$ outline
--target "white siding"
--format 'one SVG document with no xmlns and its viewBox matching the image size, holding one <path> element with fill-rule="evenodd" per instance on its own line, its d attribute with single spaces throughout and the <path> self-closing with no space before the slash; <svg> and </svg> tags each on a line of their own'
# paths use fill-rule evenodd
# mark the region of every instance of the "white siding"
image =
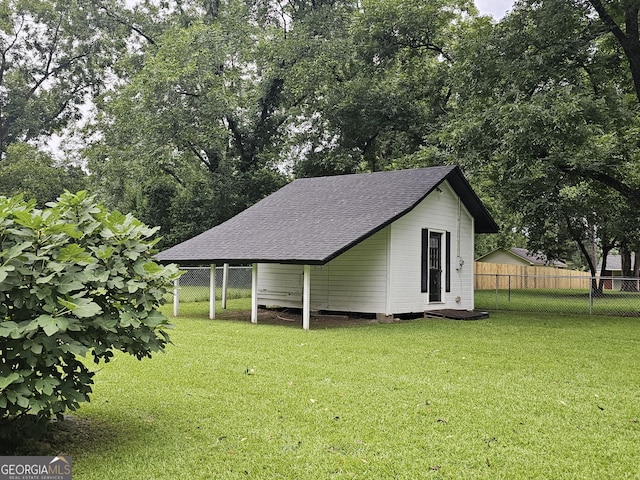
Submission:
<svg viewBox="0 0 640 480">
<path fill-rule="evenodd" d="M 347 311 L 369 313 L 381 313 L 385 311 L 387 285 L 387 241 L 389 234 L 389 228 L 385 228 L 339 256 L 322 266 L 311 266 L 311 310 Z M 262 305 L 302 308 L 302 299 L 303 266 L 298 265 L 260 264 L 258 270 L 258 302 Z"/>
<path fill-rule="evenodd" d="M 370 313 L 385 313 L 387 286 L 387 244 L 389 233 L 389 227 L 387 227 L 321 267 L 312 268 L 311 273 L 312 309 L 320 310 L 347 311 Z"/>
<path fill-rule="evenodd" d="M 458 254 L 458 212 L 459 206 L 458 197 L 446 181 L 440 187 L 441 192 L 435 191 L 426 198 L 410 212 L 392 224 L 391 235 L 391 301 L 390 308 L 393 313 L 421 312 L 426 310 L 448 308 L 473 310 L 473 219 L 464 206 L 460 204 L 460 256 L 465 262 L 460 270 L 456 270 L 456 258 Z M 442 302 L 430 303 L 428 293 L 421 292 L 421 233 L 423 229 L 438 232 L 451 232 L 450 252 L 451 264 L 451 292 L 443 292 Z M 443 234 L 443 271 L 444 259 L 447 254 Z M 455 302 L 457 297 L 461 298 L 459 302 Z"/>
<path fill-rule="evenodd" d="M 303 265 L 272 264 L 258 264 L 258 305 L 286 307 L 302 308 L 303 276 Z"/>
</svg>

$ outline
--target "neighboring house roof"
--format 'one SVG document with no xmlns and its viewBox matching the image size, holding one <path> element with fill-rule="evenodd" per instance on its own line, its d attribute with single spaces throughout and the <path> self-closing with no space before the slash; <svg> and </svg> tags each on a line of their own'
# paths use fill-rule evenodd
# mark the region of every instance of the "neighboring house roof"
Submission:
<svg viewBox="0 0 640 480">
<path fill-rule="evenodd" d="M 563 268 L 567 267 L 566 263 L 558 260 L 548 260 L 547 256 L 539 252 L 529 252 L 526 248 L 513 247 L 510 249 L 513 254 L 518 256 L 524 259 L 529 262 L 533 265 L 550 266 L 558 267 Z"/>
<path fill-rule="evenodd" d="M 488 257 L 489 257 L 499 251 L 502 251 L 519 259 L 527 263 L 532 266 L 551 266 L 559 268 L 565 268 L 568 266 L 564 262 L 557 260 L 549 261 L 546 255 L 539 252 L 530 252 L 525 248 L 513 247 L 509 249 L 499 248 L 475 260 L 481 262 Z"/>
<path fill-rule="evenodd" d="M 474 218 L 476 233 L 497 233 L 497 226 L 489 213 L 471 188 L 457 166 L 438 167 L 359 174 L 297 179 L 229 220 L 195 237 L 160 253 L 156 257 L 163 262 L 194 263 L 275 263 L 324 264 L 375 233 L 407 213 L 443 182 L 447 180 Z"/>
</svg>

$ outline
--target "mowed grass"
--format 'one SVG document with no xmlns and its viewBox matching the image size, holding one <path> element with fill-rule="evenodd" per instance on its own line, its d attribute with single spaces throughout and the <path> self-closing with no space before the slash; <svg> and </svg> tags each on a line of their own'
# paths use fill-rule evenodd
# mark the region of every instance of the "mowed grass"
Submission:
<svg viewBox="0 0 640 480">
<path fill-rule="evenodd" d="M 485 320 L 469 322 L 425 319 L 357 327 L 304 331 L 297 326 L 255 325 L 245 322 L 205 319 L 208 308 L 205 303 L 183 307 L 167 352 L 141 362 L 121 354 L 98 371 L 92 402 L 73 414 L 77 423 L 75 436 L 54 447 L 73 456 L 74 479 L 399 479 L 640 478 L 640 324 L 637 319 L 624 318 L 497 313 Z"/>
<path fill-rule="evenodd" d="M 580 313 L 598 315 L 640 316 L 640 293 L 636 292 L 604 291 L 602 295 L 590 297 L 588 290 L 550 289 L 501 289 L 497 290 L 475 290 L 475 301 L 476 309 L 501 310 L 528 312 L 540 312 L 568 314 Z"/>
<path fill-rule="evenodd" d="M 186 286 L 181 286 L 179 290 L 180 303 L 187 302 L 208 302 L 210 295 L 210 286 L 196 286 L 188 285 Z M 251 299 L 251 289 L 243 288 L 228 288 L 226 293 L 227 295 L 227 299 Z M 216 287 L 216 297 L 219 301 L 222 297 L 222 287 Z M 173 293 L 169 293 L 166 298 L 168 302 L 173 302 Z"/>
</svg>

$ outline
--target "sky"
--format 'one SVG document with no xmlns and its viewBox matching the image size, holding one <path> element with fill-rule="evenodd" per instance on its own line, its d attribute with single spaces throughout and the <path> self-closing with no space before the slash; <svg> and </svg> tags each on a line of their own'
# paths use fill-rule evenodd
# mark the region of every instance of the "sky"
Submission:
<svg viewBox="0 0 640 480">
<path fill-rule="evenodd" d="M 511 7 L 515 0 L 475 0 L 475 4 L 481 14 L 493 16 L 494 20 L 499 20 Z M 136 4 L 140 0 L 126 0 L 126 4 L 130 7 Z"/>
<path fill-rule="evenodd" d="M 506 12 L 508 10 L 513 6 L 514 0 L 475 0 L 475 4 L 481 14 L 486 15 L 491 15 L 495 20 L 499 20 Z"/>
</svg>

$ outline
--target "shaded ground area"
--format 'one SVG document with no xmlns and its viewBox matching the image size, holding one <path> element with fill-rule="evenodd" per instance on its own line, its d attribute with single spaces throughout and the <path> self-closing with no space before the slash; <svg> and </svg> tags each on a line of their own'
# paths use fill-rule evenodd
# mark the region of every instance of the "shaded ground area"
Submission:
<svg viewBox="0 0 640 480">
<path fill-rule="evenodd" d="M 489 318 L 489 312 L 472 311 L 452 309 L 443 309 L 439 310 L 436 310 L 425 312 L 425 318 L 444 318 L 456 320 L 478 320 L 482 319 Z"/>
<path fill-rule="evenodd" d="M 387 318 L 383 320 L 377 319 L 375 314 L 364 314 L 333 312 L 312 312 L 310 320 L 310 328 L 332 328 L 360 326 L 381 323 L 390 323 L 406 321 L 423 317 L 420 313 L 401 315 Z M 258 324 L 289 325 L 302 328 L 302 311 L 298 309 L 276 309 L 260 308 L 258 312 Z M 461 320 L 475 320 L 488 317 L 487 312 L 470 312 L 459 310 L 442 310 L 426 313 L 424 317 L 431 318 L 445 318 Z M 250 321 L 250 312 L 245 310 L 225 310 L 217 312 L 217 319 L 221 320 Z"/>
<path fill-rule="evenodd" d="M 383 323 L 377 320 L 374 314 L 370 315 L 366 314 L 326 313 L 313 312 L 310 318 L 310 329 L 319 328 L 326 328 L 349 327 Z M 258 311 L 258 324 L 288 325 L 301 328 L 302 326 L 302 312 L 298 309 L 272 309 L 260 308 Z M 250 322 L 250 311 L 242 310 L 223 310 L 216 312 L 216 320 L 228 320 L 245 321 Z M 398 319 L 392 319 L 384 322 L 385 323 L 390 323 L 394 321 L 402 321 Z M 421 315 L 417 314 L 412 317 L 418 319 Z"/>
</svg>

